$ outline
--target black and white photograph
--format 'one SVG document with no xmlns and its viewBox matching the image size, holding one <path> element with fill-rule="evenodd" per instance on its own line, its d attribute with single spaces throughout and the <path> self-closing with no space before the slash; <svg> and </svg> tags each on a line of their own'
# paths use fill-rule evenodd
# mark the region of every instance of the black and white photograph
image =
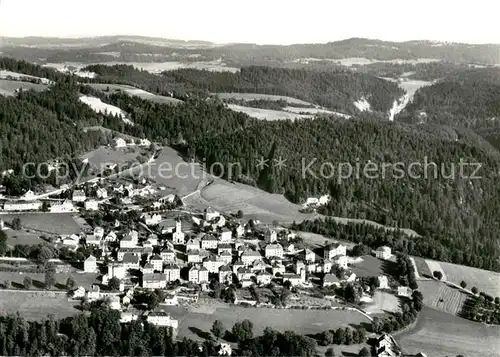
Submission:
<svg viewBox="0 0 500 357">
<path fill-rule="evenodd" d="M 458 1 L 335 0 L 256 0 L 249 2 L 222 0 L 0 0 L 0 356 L 333 357 L 500 357 L 500 3 L 494 0 Z"/>
</svg>

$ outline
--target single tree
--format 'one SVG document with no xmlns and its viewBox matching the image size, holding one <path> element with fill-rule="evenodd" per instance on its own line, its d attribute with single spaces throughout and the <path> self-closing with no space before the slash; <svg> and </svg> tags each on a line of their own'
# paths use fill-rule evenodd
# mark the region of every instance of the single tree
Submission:
<svg viewBox="0 0 500 357">
<path fill-rule="evenodd" d="M 215 320 L 212 326 L 211 331 L 214 336 L 218 339 L 222 338 L 223 334 L 224 336 L 225 329 L 221 321 L 219 320 Z"/>
<path fill-rule="evenodd" d="M 47 289 L 51 289 L 55 284 L 55 266 L 52 264 L 47 264 L 45 271 L 45 288 Z"/>
<path fill-rule="evenodd" d="M 120 288 L 120 281 L 117 277 L 113 277 L 109 280 L 108 285 L 111 290 L 119 290 Z"/>
<path fill-rule="evenodd" d="M 66 287 L 67 291 L 71 291 L 75 288 L 76 284 L 76 283 L 73 277 L 71 276 L 67 279 L 66 283 Z"/>
<path fill-rule="evenodd" d="M 467 287 L 467 283 L 466 282 L 462 280 L 460 284 L 461 287 L 465 289 Z"/>
<path fill-rule="evenodd" d="M 495 300 L 495 304 L 499 305 L 500 303 L 500 297 L 495 297 L 494 302 Z"/>
<path fill-rule="evenodd" d="M 327 346 L 333 343 L 333 339 L 334 337 L 332 333 L 328 330 L 327 330 L 323 332 L 322 337 L 322 341 L 324 346 Z"/>
<path fill-rule="evenodd" d="M 240 219 L 243 218 L 244 215 L 243 212 L 244 211 L 238 210 L 236 216 L 236 218 Z"/>
<path fill-rule="evenodd" d="M 21 230 L 22 227 L 20 218 L 18 217 L 17 217 L 13 219 L 11 225 L 12 225 L 12 229 L 17 230 Z"/>
<path fill-rule="evenodd" d="M 478 292 L 478 290 L 474 285 L 471 290 L 471 291 L 473 294 L 477 294 Z"/>
<path fill-rule="evenodd" d="M 11 287 L 11 282 L 9 280 L 5 280 L 4 283 L 4 288 L 6 289 L 10 289 Z"/>
<path fill-rule="evenodd" d="M 29 289 L 32 285 L 32 279 L 30 277 L 26 276 L 23 280 L 23 284 L 25 289 Z"/>
<path fill-rule="evenodd" d="M 335 357 L 335 353 L 333 348 L 331 347 L 327 349 L 325 353 L 325 357 Z"/>
<path fill-rule="evenodd" d="M 433 275 L 436 279 L 441 280 L 443 275 L 441 271 L 437 271 L 437 270 L 433 272 Z"/>
</svg>

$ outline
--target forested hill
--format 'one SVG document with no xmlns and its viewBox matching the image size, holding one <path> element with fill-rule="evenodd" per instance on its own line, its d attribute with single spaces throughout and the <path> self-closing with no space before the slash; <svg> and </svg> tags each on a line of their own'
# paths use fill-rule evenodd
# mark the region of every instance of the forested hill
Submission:
<svg viewBox="0 0 500 357">
<path fill-rule="evenodd" d="M 307 196 L 331 193 L 333 202 L 323 212 L 330 215 L 367 219 L 398 227 L 410 227 L 429 239 L 420 254 L 438 259 L 464 263 L 463 253 L 472 252 L 474 259 L 468 258 L 466 263 L 488 269 L 498 269 L 498 253 L 497 234 L 500 227 L 500 218 L 497 213 L 500 208 L 500 195 L 497 172 L 500 166 L 499 157 L 462 140 L 456 141 L 434 127 L 423 130 L 418 126 L 368 120 L 348 120 L 317 119 L 312 121 L 284 122 L 261 122 L 242 132 L 237 132 L 212 138 L 202 138 L 189 144 L 188 152 L 196 152 L 197 157 L 206 159 L 209 164 L 215 162 L 230 163 L 241 162 L 243 170 L 240 177 L 232 178 L 253 183 L 270 192 L 282 193 L 294 202 L 302 202 Z M 390 169 L 383 175 L 382 164 L 400 163 L 407 170 L 411 162 L 437 162 L 438 171 L 428 170 L 428 177 L 411 178 L 406 171 L 402 178 L 394 175 Z M 467 162 L 482 162 L 481 179 L 477 180 L 459 177 L 458 168 L 460 157 Z M 286 167 L 279 170 L 273 167 L 260 170 L 255 163 L 261 156 L 266 157 L 272 162 L 281 158 L 286 160 Z M 349 163 L 355 169 L 357 162 L 361 165 L 359 178 L 354 171 L 353 176 L 339 180 L 339 163 Z M 363 167 L 369 160 L 378 164 L 377 176 L 373 178 L 363 176 Z M 443 177 L 451 173 L 454 164 L 457 172 L 453 178 Z M 312 174 L 304 170 L 312 160 Z M 322 162 L 327 164 L 323 167 L 325 177 L 320 176 Z M 425 175 L 417 166 L 416 172 Z M 333 173 L 328 169 L 333 166 Z"/>
<path fill-rule="evenodd" d="M 471 128 L 489 140 L 498 147 L 500 143 L 500 68 L 487 68 L 460 72 L 446 78 L 433 85 L 420 88 L 415 94 L 413 100 L 397 118 L 397 120 L 414 123 L 424 122 L 467 127 Z"/>
<path fill-rule="evenodd" d="M 405 92 L 395 84 L 370 75 L 348 71 L 313 71 L 294 69 L 275 68 L 255 66 L 245 67 L 236 73 L 189 69 L 182 69 L 164 72 L 162 78 L 135 69 L 131 66 L 121 65 L 114 66 L 92 65 L 84 69 L 99 74 L 97 81 L 110 82 L 120 81 L 124 83 L 136 85 L 154 91 L 183 93 L 205 93 L 228 92 L 257 93 L 289 96 L 304 100 L 337 111 L 354 114 L 360 111 L 352 103 L 366 98 L 373 110 L 387 113 L 395 100 L 400 98 Z"/>
</svg>

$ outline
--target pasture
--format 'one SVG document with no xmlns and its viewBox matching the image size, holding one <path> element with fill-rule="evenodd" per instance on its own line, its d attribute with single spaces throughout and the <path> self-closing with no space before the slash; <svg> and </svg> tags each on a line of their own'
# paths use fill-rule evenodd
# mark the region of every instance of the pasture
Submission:
<svg viewBox="0 0 500 357">
<path fill-rule="evenodd" d="M 326 109 L 318 108 L 308 108 L 298 107 L 288 106 L 283 108 L 283 111 L 294 113 L 301 113 L 317 115 L 320 114 L 335 115 L 348 119 L 352 116 L 345 114 L 331 111 Z"/>
<path fill-rule="evenodd" d="M 243 106 L 232 104 L 228 104 L 228 108 L 234 111 L 244 113 L 256 119 L 273 121 L 278 120 L 285 120 L 306 119 L 310 119 L 315 117 L 311 114 L 301 114 L 275 110 L 258 108 Z"/>
<path fill-rule="evenodd" d="M 74 301 L 70 301 L 65 292 L 33 292 L 0 290 L 0 314 L 5 315 L 19 313 L 28 320 L 39 320 L 46 319 L 52 314 L 56 318 L 63 318 L 78 314 L 80 311 L 74 307 L 80 304 Z"/>
<path fill-rule="evenodd" d="M 13 246 L 18 244 L 25 245 L 34 245 L 39 244 L 45 241 L 40 238 L 40 234 L 34 232 L 30 232 L 24 229 L 19 231 L 9 229 L 5 231 L 7 238 L 7 245 Z"/>
<path fill-rule="evenodd" d="M 118 165 L 128 162 L 137 162 L 137 156 L 145 153 L 145 149 L 136 147 L 119 148 L 103 147 L 99 147 L 99 148 L 83 155 L 79 158 L 83 160 L 87 159 L 90 166 L 97 169 L 103 169 L 109 166 Z"/>
<path fill-rule="evenodd" d="M 165 307 L 164 310 L 170 313 L 172 317 L 179 320 L 179 336 L 199 339 L 199 335 L 210 331 L 212 325 L 215 320 L 220 320 L 227 329 L 231 329 L 235 322 L 241 321 L 248 318 L 254 325 L 254 335 L 261 335 L 266 327 L 270 327 L 279 331 L 293 330 L 298 333 L 303 334 L 313 334 L 322 332 L 328 329 L 335 329 L 341 327 L 347 327 L 351 324 L 370 323 L 370 320 L 363 315 L 355 311 L 345 310 L 306 310 L 284 309 L 258 308 L 228 307 L 218 307 L 206 313 L 198 312 L 190 312 L 181 307 Z"/>
<path fill-rule="evenodd" d="M 18 89 L 29 90 L 31 89 L 37 91 L 41 91 L 45 90 L 49 87 L 43 84 L 39 84 L 28 82 L 17 81 L 17 80 L 0 79 L 0 95 L 9 96 L 13 96 Z"/>
<path fill-rule="evenodd" d="M 108 87 L 110 92 L 111 93 L 119 91 L 132 96 L 135 96 L 158 103 L 163 104 L 177 104 L 182 102 L 181 100 L 170 97 L 163 96 L 154 94 L 138 88 L 131 86 L 127 85 L 113 84 L 105 84 L 93 83 L 88 85 L 95 89 L 102 91 L 107 91 Z"/>
<path fill-rule="evenodd" d="M 401 311 L 400 307 L 399 300 L 395 295 L 382 291 L 377 290 L 374 294 L 373 298 L 371 302 L 362 307 L 364 311 L 365 311 L 369 314 L 373 314 L 382 315 L 388 312 L 399 312 Z"/>
<path fill-rule="evenodd" d="M 73 214 L 69 213 L 20 213 L 18 214 L 10 214 L 1 216 L 5 222 L 11 222 L 16 217 L 20 219 L 22 227 L 26 229 L 36 231 L 33 233 L 67 235 L 80 233 L 81 229 L 73 217 Z"/>
<path fill-rule="evenodd" d="M 353 263 L 350 267 L 353 272 L 359 277 L 364 277 L 377 276 L 386 275 L 383 271 L 382 264 L 381 260 L 372 256 L 363 256 L 361 263 Z"/>
<path fill-rule="evenodd" d="M 418 274 L 417 279 L 419 275 L 421 277 L 419 278 L 432 277 L 432 272 L 424 259 L 419 257 L 413 257 L 410 259 L 412 259 L 416 267 Z"/>
<path fill-rule="evenodd" d="M 470 267 L 449 263 L 425 260 L 431 271 L 438 270 L 443 272 L 443 276 L 442 280 L 446 280 L 459 285 L 463 279 L 467 284 L 467 288 L 470 289 L 474 286 L 478 288 L 478 290 L 492 295 L 493 297 L 500 296 L 500 273 L 493 272 L 481 269 Z"/>
<path fill-rule="evenodd" d="M 229 93 L 214 93 L 222 99 L 232 99 L 249 101 L 254 100 L 262 100 L 277 101 L 282 100 L 286 102 L 291 105 L 295 104 L 305 106 L 315 107 L 315 105 L 309 102 L 304 101 L 296 98 L 285 96 L 274 95 L 253 93 L 240 93 L 233 92 Z M 304 107 L 300 109 L 305 109 Z"/>
<path fill-rule="evenodd" d="M 289 202 L 281 195 L 277 194 L 271 194 L 257 188 L 239 183 L 232 183 L 222 180 L 216 180 L 210 185 L 204 188 L 201 193 L 202 202 L 199 199 L 198 203 L 204 203 L 220 211 L 230 213 L 236 213 L 239 209 L 243 211 L 245 219 L 256 219 L 266 223 L 271 223 L 274 219 L 281 223 L 290 223 L 294 220 L 301 221 L 312 217 L 312 214 L 303 214 L 298 211 L 302 207 Z"/>
<path fill-rule="evenodd" d="M 419 291 L 422 292 L 424 298 L 423 301 L 424 305 L 450 314 L 456 315 L 460 313 L 463 305 L 468 296 L 468 294 L 464 292 L 459 288 L 447 285 L 446 283 L 433 280 L 418 281 Z"/>
<path fill-rule="evenodd" d="M 500 326 L 489 326 L 463 319 L 459 317 L 440 311 L 431 308 L 426 307 L 420 312 L 418 321 L 414 327 L 399 334 L 395 334 L 395 338 L 400 344 L 405 352 L 409 354 L 415 354 L 419 352 L 424 352 L 429 356 L 436 357 L 455 356 L 460 354 L 466 356 L 496 357 L 500 356 L 499 342 L 500 330 Z"/>
</svg>

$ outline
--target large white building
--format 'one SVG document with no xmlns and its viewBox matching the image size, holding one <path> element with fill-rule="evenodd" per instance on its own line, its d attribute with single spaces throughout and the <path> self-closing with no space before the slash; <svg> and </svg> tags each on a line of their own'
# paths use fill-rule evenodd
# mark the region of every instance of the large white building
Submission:
<svg viewBox="0 0 500 357">
<path fill-rule="evenodd" d="M 175 264 L 167 264 L 164 269 L 164 273 L 168 282 L 173 282 L 179 279 L 180 281 L 180 267 Z"/>
<path fill-rule="evenodd" d="M 76 212 L 77 210 L 73 204 L 70 200 L 65 200 L 65 201 L 58 203 L 56 203 L 50 206 L 49 211 L 52 213 L 59 213 L 72 212 Z"/>
<path fill-rule="evenodd" d="M 268 244 L 265 248 L 265 256 L 266 258 L 275 257 L 283 258 L 284 253 L 283 248 L 279 243 L 275 243 L 277 244 Z"/>
<path fill-rule="evenodd" d="M 93 273 L 97 272 L 97 259 L 92 255 L 90 255 L 84 262 L 84 272 L 87 273 Z"/>
<path fill-rule="evenodd" d="M 75 202 L 83 202 L 86 200 L 86 196 L 84 191 L 82 190 L 76 190 L 73 192 L 72 199 Z"/>
<path fill-rule="evenodd" d="M 85 202 L 84 205 L 85 210 L 90 211 L 97 211 L 99 208 L 99 203 L 95 200 L 89 200 Z"/>
<path fill-rule="evenodd" d="M 166 287 L 167 280 L 165 274 L 161 273 L 155 273 L 151 274 L 144 274 L 142 278 L 142 287 L 148 289 L 162 289 Z"/>
<path fill-rule="evenodd" d="M 34 200 L 36 201 L 8 201 L 4 203 L 3 210 L 6 211 L 31 211 L 40 210 L 42 206 L 42 202 Z"/>
<path fill-rule="evenodd" d="M 386 260 L 390 258 L 392 255 L 391 248 L 387 246 L 381 246 L 376 249 L 375 254 L 377 258 Z"/>
<path fill-rule="evenodd" d="M 347 247 L 339 243 L 333 243 L 326 246 L 325 245 L 324 252 L 324 259 L 327 260 L 332 260 L 332 258 L 338 255 L 346 255 L 346 251 Z"/>
</svg>

